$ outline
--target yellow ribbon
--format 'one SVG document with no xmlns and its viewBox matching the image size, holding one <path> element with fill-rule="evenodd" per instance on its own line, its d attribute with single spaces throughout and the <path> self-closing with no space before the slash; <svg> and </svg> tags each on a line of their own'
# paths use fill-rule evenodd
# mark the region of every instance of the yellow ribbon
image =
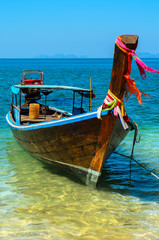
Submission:
<svg viewBox="0 0 159 240">
<path fill-rule="evenodd" d="M 120 103 L 120 105 L 122 116 L 126 116 L 126 112 L 125 112 L 123 100 L 121 100 L 114 95 L 110 90 L 109 88 L 108 93 L 109 94 L 115 99 L 113 100 L 118 100 L 116 101 Z"/>
</svg>

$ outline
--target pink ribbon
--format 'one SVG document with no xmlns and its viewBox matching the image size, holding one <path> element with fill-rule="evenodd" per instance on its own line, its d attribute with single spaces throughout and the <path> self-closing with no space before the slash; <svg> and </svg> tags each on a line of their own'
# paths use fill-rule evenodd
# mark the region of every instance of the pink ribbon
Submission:
<svg viewBox="0 0 159 240">
<path fill-rule="evenodd" d="M 141 77 L 145 80 L 146 79 L 146 75 L 145 71 L 149 72 L 158 73 L 159 73 L 159 71 L 147 66 L 142 60 L 138 58 L 137 53 L 136 55 L 135 50 L 132 50 L 126 47 L 122 41 L 118 38 L 117 37 L 116 42 L 122 49 L 127 51 L 131 53 L 131 54 L 135 60 L 139 69 Z"/>
</svg>

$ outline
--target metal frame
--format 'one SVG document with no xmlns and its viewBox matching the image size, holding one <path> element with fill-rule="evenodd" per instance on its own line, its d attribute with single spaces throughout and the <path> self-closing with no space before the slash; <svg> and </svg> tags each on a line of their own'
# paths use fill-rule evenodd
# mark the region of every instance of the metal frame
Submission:
<svg viewBox="0 0 159 240">
<path fill-rule="evenodd" d="M 27 70 L 23 70 L 22 75 L 22 84 L 24 84 L 25 79 L 25 75 L 27 74 L 31 74 L 29 75 L 34 74 L 40 75 L 40 79 L 43 85 L 44 83 L 44 73 L 42 72 L 38 69 L 25 69 Z"/>
</svg>

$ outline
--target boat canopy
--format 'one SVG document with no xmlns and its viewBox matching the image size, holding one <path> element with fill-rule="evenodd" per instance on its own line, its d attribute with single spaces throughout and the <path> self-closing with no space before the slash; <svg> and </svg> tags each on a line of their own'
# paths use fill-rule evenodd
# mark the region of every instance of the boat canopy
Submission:
<svg viewBox="0 0 159 240">
<path fill-rule="evenodd" d="M 31 102 L 35 101 L 35 102 L 39 100 L 44 96 L 45 100 L 45 109 L 46 107 L 46 102 L 49 101 L 55 101 L 51 99 L 47 99 L 47 96 L 54 91 L 51 90 L 69 90 L 73 92 L 73 108 L 72 112 L 74 115 L 77 114 L 81 113 L 85 111 L 83 108 L 83 98 L 88 98 L 89 100 L 89 111 L 91 111 L 91 99 L 96 98 L 94 93 L 93 89 L 89 89 L 74 87 L 70 86 L 52 85 L 48 85 L 38 84 L 30 85 L 18 84 L 20 85 L 15 85 L 11 87 L 12 93 L 12 105 L 15 105 L 17 108 L 17 105 L 21 106 L 21 102 L 25 99 L 28 103 Z M 75 107 L 75 103 L 76 93 L 80 95 L 81 97 L 80 104 L 80 108 Z M 23 97 L 23 98 L 20 97 L 24 96 Z"/>
<path fill-rule="evenodd" d="M 52 85 L 15 85 L 11 88 L 12 92 L 15 92 L 15 89 L 27 89 L 25 88 L 30 89 L 53 89 L 70 90 L 80 92 L 84 92 L 88 93 L 93 91 L 92 90 L 75 87 L 69 86 Z"/>
</svg>

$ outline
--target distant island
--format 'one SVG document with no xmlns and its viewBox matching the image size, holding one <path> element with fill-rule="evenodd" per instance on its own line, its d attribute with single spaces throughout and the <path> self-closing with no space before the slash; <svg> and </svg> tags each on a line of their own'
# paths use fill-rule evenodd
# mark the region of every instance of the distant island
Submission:
<svg viewBox="0 0 159 240">
<path fill-rule="evenodd" d="M 79 58 L 90 58 L 85 55 L 79 56 L 72 54 L 56 54 L 52 56 L 46 55 L 47 54 L 43 54 L 39 55 L 32 58 L 51 58 L 60 59 L 64 59 Z M 147 52 L 137 52 L 137 54 L 139 57 L 140 58 L 159 58 L 159 53 L 155 54 Z M 108 58 L 106 57 L 100 57 L 103 58 Z"/>
<path fill-rule="evenodd" d="M 144 52 L 140 53 L 142 52 L 137 52 L 138 57 L 141 58 L 159 58 L 159 53 L 155 54 L 153 54 L 148 52 Z"/>
<path fill-rule="evenodd" d="M 107 58 L 112 59 L 113 57 L 114 56 L 106 57 L 107 56 L 99 57 L 89 57 L 85 55 L 79 56 L 78 56 L 74 54 L 56 54 L 52 56 L 50 56 L 46 54 L 41 54 L 36 56 L 30 57 L 15 57 L 15 59 L 17 58 L 21 59 L 25 58 L 32 59 L 92 59 L 90 58 L 99 59 L 109 59 Z M 147 52 L 136 52 L 139 58 L 159 58 L 159 53 L 155 54 Z M 1 58 L 0 56 L 0 59 L 14 59 L 13 57 Z"/>
<path fill-rule="evenodd" d="M 87 58 L 87 56 L 85 55 L 79 57 L 79 56 L 72 54 L 66 54 L 68 55 L 62 54 L 56 54 L 52 56 L 44 55 L 39 55 L 34 58 Z"/>
</svg>

